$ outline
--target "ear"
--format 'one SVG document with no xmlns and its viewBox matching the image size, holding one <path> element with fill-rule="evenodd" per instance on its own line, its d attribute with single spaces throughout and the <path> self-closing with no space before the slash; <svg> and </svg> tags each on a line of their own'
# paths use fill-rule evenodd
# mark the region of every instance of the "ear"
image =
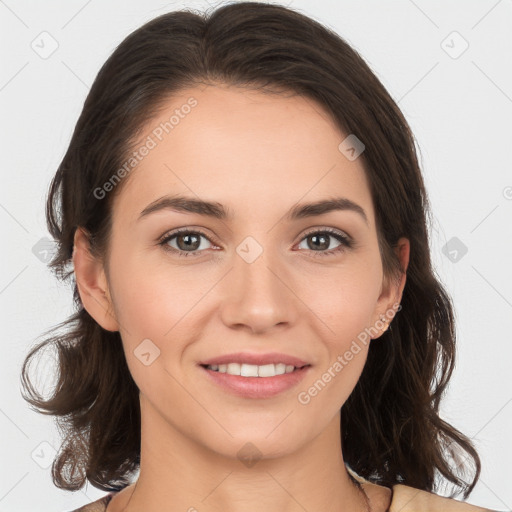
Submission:
<svg viewBox="0 0 512 512">
<path fill-rule="evenodd" d="M 398 306 L 401 300 L 406 281 L 406 271 L 409 263 L 410 247 L 410 243 L 407 238 L 403 237 L 398 240 L 397 245 L 394 249 L 395 253 L 400 261 L 403 271 L 398 282 L 394 278 L 392 279 L 387 276 L 383 279 L 383 286 L 377 303 L 376 312 L 372 326 L 372 331 L 379 331 L 375 336 L 371 336 L 372 340 L 378 338 L 386 331 L 394 316 L 398 311 Z"/>
<path fill-rule="evenodd" d="M 100 326 L 109 331 L 118 331 L 119 327 L 116 318 L 112 311 L 112 303 L 108 287 L 108 283 L 104 270 L 103 263 L 92 255 L 90 249 L 90 244 L 88 236 L 82 228 L 78 227 L 75 232 L 73 253 L 72 257 L 76 281 L 81 300 L 86 310 L 96 321 Z"/>
</svg>

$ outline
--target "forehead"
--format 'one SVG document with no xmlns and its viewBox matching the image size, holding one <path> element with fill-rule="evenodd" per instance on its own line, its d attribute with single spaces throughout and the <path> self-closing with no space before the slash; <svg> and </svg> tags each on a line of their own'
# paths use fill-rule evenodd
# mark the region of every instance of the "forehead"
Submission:
<svg viewBox="0 0 512 512">
<path fill-rule="evenodd" d="M 145 125 L 134 149 L 139 153 L 137 163 L 130 172 L 114 207 L 114 223 L 117 215 L 131 224 L 148 203 L 166 194 L 179 193 L 207 200 L 219 201 L 235 212 L 242 206 L 246 214 L 280 206 L 288 208 L 299 201 L 312 201 L 334 195 L 342 195 L 364 204 L 370 219 L 374 217 L 366 174 L 360 159 L 350 161 L 337 148 L 347 135 L 340 131 L 329 114 L 317 102 L 300 95 L 279 95 L 228 86 L 209 86 L 182 90 L 164 103 L 158 114 Z"/>
</svg>

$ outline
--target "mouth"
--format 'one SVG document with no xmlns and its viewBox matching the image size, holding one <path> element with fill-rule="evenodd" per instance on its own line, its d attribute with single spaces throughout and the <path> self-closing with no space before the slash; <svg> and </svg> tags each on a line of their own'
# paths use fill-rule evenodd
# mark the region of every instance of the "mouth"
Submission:
<svg viewBox="0 0 512 512">
<path fill-rule="evenodd" d="M 221 390 L 235 396 L 253 399 L 267 399 L 291 390 L 303 380 L 310 370 L 311 364 L 306 364 L 301 366 L 287 365 L 283 363 L 273 364 L 257 365 L 234 363 L 211 365 L 203 364 L 199 365 L 211 383 Z"/>
<path fill-rule="evenodd" d="M 311 365 L 307 364 L 299 366 L 289 365 L 283 363 L 259 365 L 241 363 L 228 363 L 226 364 L 215 364 L 211 365 L 201 364 L 202 367 L 210 371 L 222 373 L 234 376 L 239 376 L 249 378 L 268 378 L 291 373 Z"/>
</svg>

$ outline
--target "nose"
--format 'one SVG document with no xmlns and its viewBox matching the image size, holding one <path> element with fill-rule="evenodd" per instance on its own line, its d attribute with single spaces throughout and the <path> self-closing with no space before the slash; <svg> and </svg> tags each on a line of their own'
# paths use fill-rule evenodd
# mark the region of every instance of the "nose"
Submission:
<svg viewBox="0 0 512 512">
<path fill-rule="evenodd" d="M 281 329 L 294 323 L 299 317 L 300 301 L 294 292 L 291 273 L 286 271 L 283 265 L 275 260 L 269 263 L 264 252 L 253 261 L 247 260 L 237 254 L 235 258 L 233 267 L 224 280 L 223 298 L 220 308 L 221 319 L 227 327 L 239 330 L 246 330 L 255 334 L 262 334 L 277 328 Z"/>
</svg>

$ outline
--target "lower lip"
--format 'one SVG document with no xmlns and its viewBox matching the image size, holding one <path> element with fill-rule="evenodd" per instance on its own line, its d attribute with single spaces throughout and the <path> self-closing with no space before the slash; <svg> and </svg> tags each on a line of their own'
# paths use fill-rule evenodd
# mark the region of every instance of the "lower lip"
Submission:
<svg viewBox="0 0 512 512">
<path fill-rule="evenodd" d="M 209 377 L 212 381 L 226 390 L 238 396 L 249 398 L 269 398 L 292 388 L 302 381 L 312 366 L 308 365 L 292 372 L 272 377 L 245 377 L 232 375 L 208 369 L 200 365 L 200 367 Z"/>
</svg>

